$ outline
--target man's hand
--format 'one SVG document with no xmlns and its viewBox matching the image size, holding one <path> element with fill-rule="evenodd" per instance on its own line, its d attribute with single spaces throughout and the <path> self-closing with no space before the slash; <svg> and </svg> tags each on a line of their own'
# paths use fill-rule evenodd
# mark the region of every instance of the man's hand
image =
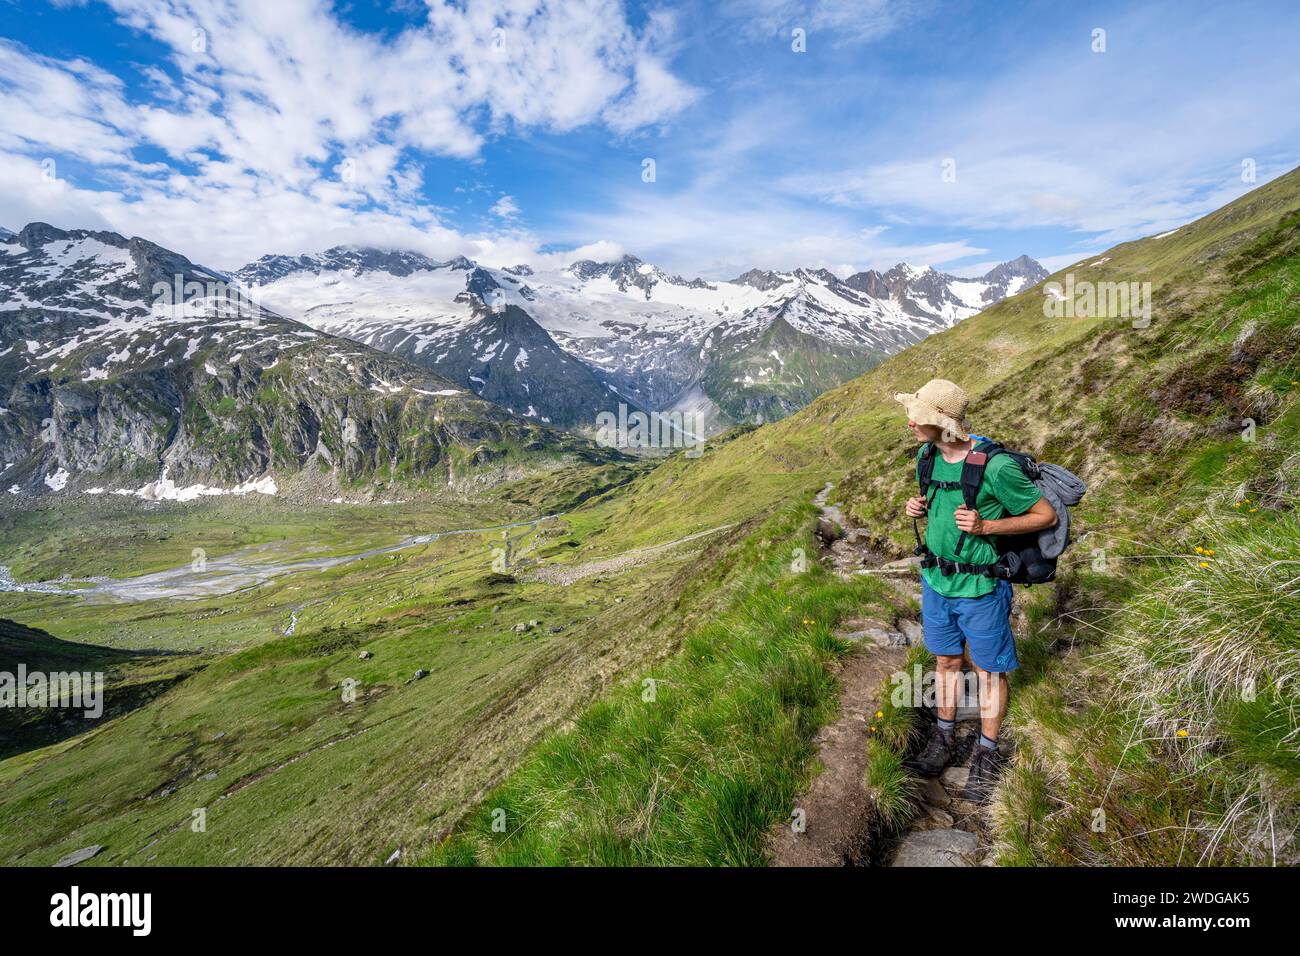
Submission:
<svg viewBox="0 0 1300 956">
<path fill-rule="evenodd" d="M 908 499 L 905 509 L 907 515 L 915 518 L 923 516 L 927 513 L 927 502 L 925 497 L 919 495 Z"/>
<path fill-rule="evenodd" d="M 964 503 L 955 511 L 955 521 L 958 529 L 971 535 L 982 535 L 990 533 L 986 527 L 986 522 L 976 510 L 968 508 Z"/>
<path fill-rule="evenodd" d="M 982 519 L 976 510 L 967 508 L 963 503 L 954 513 L 955 522 L 958 529 L 973 535 L 1006 535 L 1036 532 L 1056 525 L 1058 517 L 1054 509 L 1046 499 L 1040 498 L 1028 511 L 1021 515 L 995 519 Z"/>
</svg>

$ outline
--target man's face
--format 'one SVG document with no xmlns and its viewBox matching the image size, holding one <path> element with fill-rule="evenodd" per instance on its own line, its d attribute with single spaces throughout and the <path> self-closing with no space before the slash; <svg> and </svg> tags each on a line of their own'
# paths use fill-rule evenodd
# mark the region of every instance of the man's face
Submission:
<svg viewBox="0 0 1300 956">
<path fill-rule="evenodd" d="M 912 432 L 918 443 L 923 443 L 929 441 L 937 441 L 941 439 L 942 435 L 942 430 L 937 426 L 925 424 L 919 424 L 914 421 L 908 420 L 908 427 Z"/>
</svg>

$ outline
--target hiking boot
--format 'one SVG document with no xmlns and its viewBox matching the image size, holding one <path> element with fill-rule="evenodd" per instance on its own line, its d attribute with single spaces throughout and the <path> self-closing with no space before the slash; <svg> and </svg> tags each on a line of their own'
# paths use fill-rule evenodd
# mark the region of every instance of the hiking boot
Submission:
<svg viewBox="0 0 1300 956">
<path fill-rule="evenodd" d="M 955 732 L 945 732 L 935 723 L 925 747 L 911 762 L 912 767 L 919 773 L 926 776 L 938 776 L 951 762 L 956 743 Z"/>
<path fill-rule="evenodd" d="M 1005 762 L 1004 756 L 1000 752 L 976 744 L 966 784 L 961 795 L 961 799 L 981 804 L 987 803 L 992 794 Z"/>
</svg>

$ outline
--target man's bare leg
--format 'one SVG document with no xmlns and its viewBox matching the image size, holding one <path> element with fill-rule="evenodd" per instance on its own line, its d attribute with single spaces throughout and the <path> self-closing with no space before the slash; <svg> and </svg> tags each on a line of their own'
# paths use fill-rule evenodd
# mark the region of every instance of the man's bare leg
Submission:
<svg viewBox="0 0 1300 956">
<path fill-rule="evenodd" d="M 938 719 L 922 752 L 913 759 L 912 766 L 922 774 L 936 776 L 951 763 L 955 742 L 955 721 L 959 690 L 962 679 L 962 655 L 937 655 L 935 688 Z"/>
<path fill-rule="evenodd" d="M 963 655 L 937 655 L 936 660 L 936 705 L 939 718 L 944 721 L 955 721 L 956 711 L 962 688 L 962 671 Z"/>
<path fill-rule="evenodd" d="M 1000 772 L 1002 758 L 998 744 L 998 734 L 1007 710 L 1009 692 L 1006 673 L 990 673 L 976 666 L 979 681 L 981 728 L 981 736 L 976 745 L 966 785 L 962 792 L 962 798 L 980 803 L 986 802 L 991 796 Z"/>
<path fill-rule="evenodd" d="M 1009 687 L 1006 673 L 989 673 L 975 665 L 979 680 L 981 731 L 986 739 L 996 741 L 1007 710 Z"/>
</svg>

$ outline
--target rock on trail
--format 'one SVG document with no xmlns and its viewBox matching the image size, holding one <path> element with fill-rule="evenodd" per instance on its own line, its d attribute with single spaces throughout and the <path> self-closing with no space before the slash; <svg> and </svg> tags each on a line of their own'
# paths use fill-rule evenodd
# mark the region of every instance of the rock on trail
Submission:
<svg viewBox="0 0 1300 956">
<path fill-rule="evenodd" d="M 902 840 L 891 865 L 897 867 L 935 866 L 942 867 L 966 867 L 974 865 L 978 846 L 978 838 L 975 833 L 949 828 L 929 830 L 912 831 Z"/>
</svg>

